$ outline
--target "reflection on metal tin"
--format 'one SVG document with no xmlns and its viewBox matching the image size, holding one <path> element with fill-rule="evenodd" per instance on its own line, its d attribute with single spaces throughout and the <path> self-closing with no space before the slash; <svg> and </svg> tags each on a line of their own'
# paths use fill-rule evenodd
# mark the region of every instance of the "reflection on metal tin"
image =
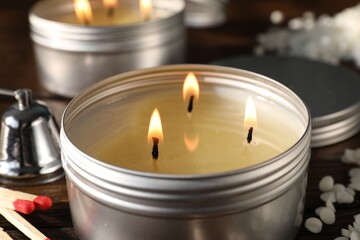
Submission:
<svg viewBox="0 0 360 240">
<path fill-rule="evenodd" d="M 301 100 L 290 90 L 277 82 L 258 74 L 236 69 L 204 65 L 173 65 L 124 73 L 100 82 L 87 89 L 75 97 L 64 112 L 61 133 L 62 160 L 67 179 L 67 186 L 73 223 L 79 238 L 83 240 L 112 239 L 151 240 L 211 240 L 228 239 L 263 240 L 266 233 L 266 240 L 289 240 L 294 238 L 301 224 L 307 176 L 307 168 L 310 157 L 310 147 L 311 129 L 309 112 Z M 269 120 L 289 117 L 292 121 L 277 125 L 283 130 L 286 124 L 297 132 L 294 143 L 280 154 L 261 163 L 222 172 L 194 174 L 170 174 L 158 173 L 163 163 L 170 158 L 161 158 L 162 150 L 166 142 L 172 146 L 169 136 L 171 122 L 166 121 L 167 114 L 162 115 L 164 122 L 164 145 L 160 146 L 160 156 L 157 162 L 145 157 L 146 162 L 154 163 L 154 173 L 122 167 L 119 162 L 132 163 L 130 154 L 122 154 L 121 151 L 134 147 L 148 140 L 146 136 L 135 140 L 136 145 L 129 146 L 130 137 L 125 139 L 127 143 L 123 145 L 116 142 L 115 149 L 110 152 L 110 161 L 95 157 L 96 149 L 113 135 L 123 139 L 129 130 L 132 136 L 142 129 L 143 123 L 148 124 L 142 117 L 152 112 L 153 100 L 157 96 L 179 96 L 178 101 L 170 102 L 183 105 L 181 87 L 185 77 L 190 71 L 195 73 L 200 83 L 203 114 L 195 115 L 200 110 L 200 102 L 194 106 L 191 128 L 186 130 L 200 130 L 203 125 L 209 130 L 215 128 L 233 134 L 237 132 L 235 127 L 243 128 L 234 110 L 250 94 L 256 97 L 259 117 L 271 116 Z M 169 114 L 180 114 L 179 121 L 171 124 L 178 128 L 180 119 L 188 120 L 185 109 L 174 107 L 169 102 L 155 101 L 162 114 L 166 108 Z M 289 134 L 279 134 L 281 139 L 288 141 L 289 137 Z M 241 161 L 244 153 L 230 156 Z M 279 110 L 283 114 L 264 114 L 264 110 L 273 113 Z M 218 158 L 222 166 L 228 163 L 222 158 Z M 220 102 L 226 103 L 227 107 L 218 108 Z M 133 151 L 134 155 L 148 152 L 147 151 Z M 225 117 L 226 124 L 219 126 L 218 121 L 223 121 Z M 231 145 L 220 138 L 223 146 Z M 210 149 L 223 153 L 221 148 Z M 229 107 L 229 100 L 234 103 L 234 107 Z M 201 125 L 196 125 L 199 120 L 204 120 Z M 270 129 L 277 127 L 273 122 Z M 206 164 L 211 155 L 204 159 Z M 174 151 L 182 146 L 176 145 Z"/>
<path fill-rule="evenodd" d="M 38 2 L 32 9 L 29 16 L 31 31 L 40 81 L 45 88 L 52 92 L 69 97 L 73 96 L 86 87 L 107 77 L 134 69 L 145 68 L 174 63 L 181 63 L 184 59 L 184 52 L 185 40 L 183 19 L 185 4 L 183 0 L 168 1 L 164 0 L 154 0 L 152 18 L 128 23 L 103 23 L 86 25 L 78 24 L 74 13 L 72 0 L 50 0 Z M 138 1 L 126 0 L 119 0 L 119 9 L 126 6 L 130 9 L 127 13 L 132 9 L 138 9 Z M 101 0 L 91 0 L 94 10 L 102 8 Z"/>
</svg>

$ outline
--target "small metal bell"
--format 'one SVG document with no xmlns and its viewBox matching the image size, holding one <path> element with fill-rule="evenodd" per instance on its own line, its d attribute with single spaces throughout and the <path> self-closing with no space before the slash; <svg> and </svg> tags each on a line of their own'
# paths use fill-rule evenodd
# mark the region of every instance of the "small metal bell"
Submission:
<svg viewBox="0 0 360 240">
<path fill-rule="evenodd" d="M 44 104 L 38 101 L 33 101 L 31 90 L 27 89 L 19 89 L 12 93 L 18 102 L 10 107 L 3 113 L 1 125 L 0 142 L 0 182 L 6 184 L 25 185 L 47 183 L 55 180 L 64 175 L 61 166 L 58 128 L 52 115 Z M 4 93 L 0 91 L 0 94 Z"/>
</svg>

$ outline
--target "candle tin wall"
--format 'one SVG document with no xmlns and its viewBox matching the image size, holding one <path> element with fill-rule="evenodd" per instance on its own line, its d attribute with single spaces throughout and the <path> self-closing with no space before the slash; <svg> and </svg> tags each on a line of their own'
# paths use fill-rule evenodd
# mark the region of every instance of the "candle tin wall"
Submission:
<svg viewBox="0 0 360 240">
<path fill-rule="evenodd" d="M 103 238 L 109 239 L 154 240 L 201 240 L 238 239 L 247 240 L 288 240 L 294 238 L 301 223 L 307 177 L 307 168 L 310 157 L 310 141 L 311 133 L 310 118 L 307 108 L 295 94 L 281 84 L 261 75 L 246 71 L 223 67 L 199 65 L 173 65 L 124 73 L 98 83 L 85 90 L 74 98 L 65 111 L 62 120 L 61 139 L 63 167 L 65 171 L 71 211 L 74 227 L 80 239 L 91 240 Z M 295 127 L 299 130 L 300 136 L 290 148 L 277 156 L 262 163 L 248 167 L 220 173 L 208 174 L 177 175 L 141 172 L 118 167 L 94 158 L 88 153 L 95 144 L 104 140 L 116 130 L 127 116 L 127 112 L 118 112 L 116 108 L 127 105 L 127 99 L 135 92 L 135 97 L 146 99 L 158 91 L 166 91 L 183 81 L 185 76 L 190 70 L 196 73 L 204 92 L 216 94 L 224 90 L 244 92 L 258 96 L 258 100 L 283 109 L 298 122 Z M 114 153 L 114 158 L 127 158 L 120 154 Z"/>
<path fill-rule="evenodd" d="M 182 0 L 167 1 L 163 0 L 153 0 L 154 11 L 154 19 L 144 22 L 124 25 L 104 26 L 84 26 L 80 24 L 74 24 L 62 23 L 55 20 L 65 14 L 73 12 L 73 0 L 49 0 L 37 2 L 29 14 L 30 27 L 38 70 L 38 74 L 42 85 L 49 91 L 65 96 L 71 97 L 84 88 L 98 81 L 116 74 L 135 69 L 151 67 L 174 63 L 181 63 L 184 59 L 184 47 L 185 43 L 183 17 L 185 5 Z M 128 0 L 120 0 L 118 5 L 137 5 L 138 1 Z M 94 0 L 90 3 L 96 7 L 101 4 L 101 0 Z"/>
</svg>

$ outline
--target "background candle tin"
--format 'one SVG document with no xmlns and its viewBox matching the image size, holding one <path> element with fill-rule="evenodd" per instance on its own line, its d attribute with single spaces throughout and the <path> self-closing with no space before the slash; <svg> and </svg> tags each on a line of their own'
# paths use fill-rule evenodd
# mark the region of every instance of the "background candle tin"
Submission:
<svg viewBox="0 0 360 240">
<path fill-rule="evenodd" d="M 29 17 L 31 32 L 40 80 L 43 86 L 50 91 L 65 96 L 72 97 L 84 88 L 107 77 L 130 70 L 157 66 L 165 64 L 180 63 L 184 60 L 184 48 L 185 42 L 183 16 L 185 4 L 182 0 L 167 1 L 163 0 L 153 0 L 155 19 L 146 22 L 114 26 L 84 26 L 80 24 L 70 24 L 53 21 L 59 16 L 73 11 L 73 0 L 49 0 L 39 2 L 32 8 Z M 128 0 L 120 0 L 119 5 L 126 4 L 137 5 L 138 1 Z M 97 6 L 101 4 L 101 0 L 91 1 L 92 6 Z"/>
<path fill-rule="evenodd" d="M 226 20 L 226 11 L 225 11 L 228 0 L 187 0 L 186 2 L 185 21 L 186 25 L 192 27 L 196 27 L 200 28 L 205 27 L 212 27 L 217 26 L 223 24 Z"/>
<path fill-rule="evenodd" d="M 75 97 L 64 112 L 61 131 L 62 161 L 66 176 L 69 199 L 74 226 L 80 239 L 106 239 L 157 240 L 201 240 L 238 239 L 265 240 L 286 240 L 293 239 L 301 223 L 307 177 L 307 168 L 310 157 L 310 140 L 311 134 L 310 117 L 307 109 L 301 100 L 292 92 L 281 84 L 261 75 L 246 71 L 223 67 L 196 65 L 175 65 L 130 72 L 118 75 L 92 86 Z M 127 97 L 129 90 L 136 90 L 145 94 L 152 88 L 165 88 L 174 81 L 181 81 L 189 71 L 193 71 L 214 87 L 213 91 L 219 91 L 223 88 L 244 90 L 261 96 L 268 101 L 287 110 L 297 118 L 301 136 L 293 146 L 279 155 L 262 163 L 245 168 L 216 174 L 186 175 L 155 174 L 129 170 L 111 165 L 96 159 L 87 154 L 88 142 L 101 141 L 111 132 L 118 123 L 117 119 L 122 113 L 111 112 L 111 117 L 101 116 L 101 121 L 91 121 L 92 116 L 99 115 L 99 109 L 116 105 Z M 87 130 L 82 133 L 75 131 L 80 126 Z"/>
</svg>

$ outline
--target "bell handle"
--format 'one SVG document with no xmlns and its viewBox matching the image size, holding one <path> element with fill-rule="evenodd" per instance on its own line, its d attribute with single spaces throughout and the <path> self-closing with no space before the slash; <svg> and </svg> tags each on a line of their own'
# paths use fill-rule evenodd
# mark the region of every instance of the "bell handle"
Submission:
<svg viewBox="0 0 360 240">
<path fill-rule="evenodd" d="M 15 94 L 15 91 L 7 89 L 0 88 L 0 95 L 9 96 L 13 96 L 14 98 Z"/>
<path fill-rule="evenodd" d="M 32 92 L 31 90 L 26 88 L 18 89 L 14 91 L 6 89 L 0 88 L 0 95 L 10 96 L 15 97 L 15 98 L 18 102 L 18 106 L 21 111 L 27 109 L 28 109 L 32 102 Z"/>
</svg>

